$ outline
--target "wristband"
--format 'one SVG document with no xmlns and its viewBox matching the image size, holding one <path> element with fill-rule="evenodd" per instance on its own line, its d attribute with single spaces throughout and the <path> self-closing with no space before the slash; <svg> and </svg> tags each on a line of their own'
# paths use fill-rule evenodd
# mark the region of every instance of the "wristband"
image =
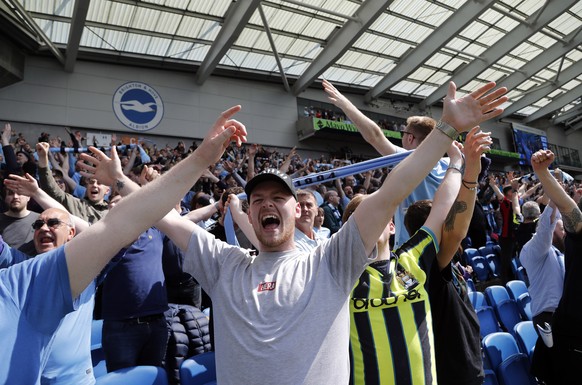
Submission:
<svg viewBox="0 0 582 385">
<path fill-rule="evenodd" d="M 460 134 L 457 130 L 447 123 L 446 123 L 441 120 L 439 120 L 436 125 L 435 128 L 437 129 L 446 135 L 453 140 L 456 140 L 457 138 Z"/>
<path fill-rule="evenodd" d="M 462 176 L 463 174 L 463 170 L 460 168 L 456 166 L 450 165 L 449 165 L 447 169 L 447 171 L 450 170 L 454 170 L 458 171 Z"/>
<path fill-rule="evenodd" d="M 469 182 L 462 179 L 462 185 L 466 188 L 471 191 L 477 191 L 477 187 L 478 183 L 476 182 Z M 470 186 L 473 185 L 473 187 Z"/>
</svg>

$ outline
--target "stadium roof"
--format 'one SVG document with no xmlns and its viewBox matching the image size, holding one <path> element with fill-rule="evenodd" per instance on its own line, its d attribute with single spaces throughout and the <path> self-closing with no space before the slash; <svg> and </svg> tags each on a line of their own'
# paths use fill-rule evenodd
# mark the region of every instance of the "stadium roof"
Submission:
<svg viewBox="0 0 582 385">
<path fill-rule="evenodd" d="M 52 53 L 62 64 L 65 71 L 73 71 L 77 60 L 99 60 L 172 69 L 178 68 L 192 71 L 196 82 L 202 85 L 211 74 L 233 74 L 279 82 L 296 96 L 322 78 L 364 94 L 368 102 L 399 96 L 412 98 L 427 106 L 437 103 L 444 97 L 449 80 L 454 80 L 462 92 L 470 92 L 490 79 L 508 87 L 511 103 L 501 117 L 518 114 L 525 125 L 545 116 L 572 132 L 582 127 L 582 1 L 574 0 L 478 0 L 392 0 L 92 0 L 0 0 L 0 27 L 18 28 L 18 41 L 34 53 Z"/>
</svg>

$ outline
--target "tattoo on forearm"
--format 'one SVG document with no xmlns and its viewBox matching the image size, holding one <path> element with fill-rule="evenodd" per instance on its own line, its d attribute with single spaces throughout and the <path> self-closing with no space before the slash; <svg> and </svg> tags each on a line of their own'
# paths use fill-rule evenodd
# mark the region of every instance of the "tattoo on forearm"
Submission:
<svg viewBox="0 0 582 385">
<path fill-rule="evenodd" d="M 118 192 L 121 192 L 125 186 L 125 182 L 123 180 L 119 179 L 116 182 L 116 188 Z"/>
<path fill-rule="evenodd" d="M 565 230 L 569 232 L 574 233 L 576 232 L 576 229 L 579 223 L 582 222 L 582 213 L 579 208 L 575 207 L 570 213 L 562 213 L 562 217 Z"/>
<path fill-rule="evenodd" d="M 450 231 L 454 230 L 454 225 L 456 217 L 456 215 L 463 212 L 467 210 L 467 206 L 466 202 L 462 201 L 455 201 L 445 220 L 445 231 L 449 232 Z"/>
</svg>

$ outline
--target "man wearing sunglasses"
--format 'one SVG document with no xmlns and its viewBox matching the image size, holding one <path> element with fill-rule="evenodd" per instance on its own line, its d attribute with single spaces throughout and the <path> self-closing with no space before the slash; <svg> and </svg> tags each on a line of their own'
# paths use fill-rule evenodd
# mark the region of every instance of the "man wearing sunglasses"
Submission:
<svg viewBox="0 0 582 385">
<path fill-rule="evenodd" d="M 91 385 L 95 383 L 90 352 L 90 333 L 94 303 L 95 283 L 91 283 L 87 289 L 83 291 L 79 297 L 77 310 L 66 315 L 55 333 L 50 353 L 41 377 L 41 383 Z M 42 254 L 54 250 L 68 242 L 75 236 L 75 228 L 71 217 L 68 212 L 57 208 L 49 208 L 40 214 L 38 218 L 31 225 L 35 250 L 38 258 L 42 258 Z M 25 261 L 31 257 L 9 246 L 2 241 L 2 250 L 0 254 L 0 268 L 4 268 Z"/>
<path fill-rule="evenodd" d="M 77 309 L 80 302 L 80 296 L 95 279 L 115 254 L 168 213 L 190 188 L 209 165 L 215 163 L 232 139 L 239 145 L 246 140 L 246 129 L 242 124 L 230 118 L 241 109 L 238 105 L 222 113 L 196 152 L 171 169 L 167 174 L 132 194 L 131 199 L 124 199 L 111 210 L 108 215 L 62 246 L 36 257 L 0 270 L 0 334 L 2 338 L 0 349 L 0 383 L 29 384 L 40 384 L 40 376 L 50 352 L 55 333 L 65 315 Z M 39 244 L 46 246 L 57 241 L 54 232 L 68 226 L 57 225 L 53 220 L 54 229 L 43 225 L 37 231 Z M 117 175 L 115 183 L 117 190 L 124 191 L 127 183 L 124 175 Z M 92 168 L 92 172 L 97 176 L 107 165 L 105 161 L 101 166 Z M 53 216 L 41 218 L 47 221 Z M 65 222 L 65 218 L 54 216 Z"/>
<path fill-rule="evenodd" d="M 44 211 L 32 225 L 34 232 L 34 237 L 33 237 L 35 248 L 38 254 L 44 253 L 63 245 L 74 237 L 75 233 L 75 228 L 69 215 L 67 212 L 57 209 L 49 209 Z"/>
</svg>

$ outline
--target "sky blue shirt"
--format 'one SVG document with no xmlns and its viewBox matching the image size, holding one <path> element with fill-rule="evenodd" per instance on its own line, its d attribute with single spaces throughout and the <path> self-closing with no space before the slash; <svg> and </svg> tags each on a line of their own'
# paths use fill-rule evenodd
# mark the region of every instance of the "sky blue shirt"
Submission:
<svg viewBox="0 0 582 385">
<path fill-rule="evenodd" d="M 63 246 L 47 253 L 6 268 L 0 269 L 0 334 L 3 338 L 0 347 L 0 383 L 21 384 L 39 384 L 41 372 L 46 363 L 55 332 L 64 316 L 75 309 L 73 302 L 64 250 Z"/>
<path fill-rule="evenodd" d="M 555 228 L 557 219 L 559 219 L 559 211 L 553 223 L 550 221 L 552 210 L 551 206 L 547 206 L 538 221 L 536 232 L 532 237 L 523 247 L 520 253 L 520 261 L 527 272 L 530 284 L 528 290 L 530 294 L 532 315 L 535 316 L 545 311 L 552 312 L 556 309 L 562 296 L 565 272 L 564 257 L 552 244 L 553 233 Z"/>
<path fill-rule="evenodd" d="M 46 364 L 41 376 L 41 384 L 62 384 L 91 385 L 96 382 L 93 374 L 90 347 L 91 325 L 93 316 L 95 285 L 93 281 L 89 286 L 80 296 L 78 309 L 65 316 L 55 334 Z M 4 268 L 27 260 L 29 257 L 16 249 L 11 248 L 4 242 L 2 251 L 0 255 L 0 268 Z"/>
<path fill-rule="evenodd" d="M 91 354 L 91 328 L 93 317 L 95 286 L 94 280 L 83 292 L 79 297 L 79 305 L 76 311 L 71 312 L 65 316 L 55 334 L 48 360 L 41 377 L 41 384 L 84 385 L 90 385 L 95 384 Z"/>
<path fill-rule="evenodd" d="M 410 237 L 404 225 L 404 217 L 409 206 L 419 200 L 429 199 L 432 200 L 436 191 L 444 178 L 449 164 L 449 158 L 441 158 L 432 170 L 404 201 L 400 203 L 394 215 L 395 231 L 395 242 L 394 249 L 395 249 L 404 244 Z"/>
</svg>

